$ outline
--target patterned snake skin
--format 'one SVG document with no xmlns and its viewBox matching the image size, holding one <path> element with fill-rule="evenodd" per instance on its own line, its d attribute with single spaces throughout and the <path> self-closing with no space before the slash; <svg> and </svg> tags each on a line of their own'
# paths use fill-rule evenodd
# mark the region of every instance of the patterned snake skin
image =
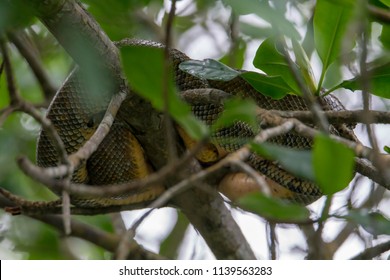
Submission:
<svg viewBox="0 0 390 280">
<path fill-rule="evenodd" d="M 124 117 L 129 114 L 120 114 L 127 108 L 122 104 L 111 130 L 93 155 L 75 171 L 72 178 L 72 182 L 93 185 L 102 185 L 122 183 L 145 177 L 151 172 L 140 143 L 133 135 Z M 112 95 L 109 91 L 100 93 L 101 98 L 90 98 L 82 79 L 77 70 L 71 73 L 54 98 L 48 110 L 47 116 L 53 123 L 65 145 L 68 154 L 76 152 L 94 133 L 106 109 Z M 189 58 L 178 50 L 171 49 L 170 54 L 175 72 L 175 80 L 180 91 L 203 88 L 214 88 L 222 90 L 230 95 L 253 99 L 259 107 L 266 109 L 283 110 L 288 111 L 307 110 L 305 103 L 301 97 L 289 95 L 279 100 L 275 100 L 259 93 L 239 77 L 227 82 L 220 82 L 201 80 L 178 69 L 178 65 Z M 323 195 L 315 184 L 293 176 L 274 163 L 252 154 L 248 160 L 250 165 L 262 174 L 266 176 L 268 181 L 277 186 L 273 194 L 282 198 L 306 204 L 311 203 Z M 220 129 L 213 136 L 211 141 L 198 159 L 201 163 L 210 164 L 220 159 L 225 154 L 236 150 L 244 144 L 246 139 L 254 137 L 255 133 L 248 125 L 242 122 L 237 122 L 233 126 Z M 80 198 L 72 197 L 72 204 L 85 207 L 100 207 L 116 205 L 123 205 L 152 200 L 159 196 L 165 189 L 161 186 L 153 186 L 144 190 L 140 193 L 128 193 L 114 197 L 101 198 L 87 197 Z M 201 120 L 210 125 L 218 118 L 224 109 L 222 104 L 213 104 L 202 101 L 196 102 L 196 97 L 187 98 L 183 96 L 184 100 L 190 103 L 194 115 Z M 42 131 L 39 138 L 37 150 L 37 161 L 39 166 L 46 167 L 56 166 L 58 162 L 58 155 L 46 132 Z M 292 133 L 272 138 L 271 142 L 290 147 L 308 149 L 312 146 L 311 140 Z M 320 100 L 324 110 L 342 110 L 342 106 L 336 98 L 329 96 Z M 163 45 L 149 41 L 125 39 L 118 45 L 136 45 L 153 48 L 163 48 Z M 179 132 L 187 146 L 191 146 L 191 142 L 183 131 L 179 127 Z M 332 126 L 333 133 L 338 133 L 337 129 Z"/>
</svg>

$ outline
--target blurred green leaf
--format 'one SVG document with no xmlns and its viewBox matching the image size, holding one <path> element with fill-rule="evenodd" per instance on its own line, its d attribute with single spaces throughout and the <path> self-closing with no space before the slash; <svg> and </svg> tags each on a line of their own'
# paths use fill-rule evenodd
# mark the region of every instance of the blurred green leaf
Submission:
<svg viewBox="0 0 390 280">
<path fill-rule="evenodd" d="M 388 0 L 368 0 L 368 3 L 371 5 L 376 6 L 380 8 L 388 8 L 388 5 L 384 4 L 387 3 L 385 2 L 390 3 L 390 1 Z"/>
<path fill-rule="evenodd" d="M 279 76 L 270 76 L 264 75 L 256 72 L 248 71 L 250 72 L 245 72 L 240 75 L 246 81 L 255 89 L 261 94 L 274 98 L 274 99 L 278 99 L 282 98 L 293 91 L 289 85 L 285 83 L 285 81 Z"/>
<path fill-rule="evenodd" d="M 234 44 L 237 44 L 233 51 L 229 51 L 229 53 L 228 53 L 220 59 L 218 60 L 222 63 L 228 66 L 236 69 L 240 69 L 242 68 L 244 63 L 246 50 L 247 45 L 245 41 L 241 40 L 237 40 L 239 41 Z"/>
<path fill-rule="evenodd" d="M 270 160 L 276 161 L 287 171 L 301 178 L 303 178 L 313 182 L 315 181 L 315 177 L 312 162 L 312 155 L 311 151 L 307 150 L 298 150 L 269 143 L 251 143 L 251 149 L 263 157 Z"/>
<path fill-rule="evenodd" d="M 354 221 L 355 223 L 359 224 L 368 232 L 375 236 L 380 235 L 390 235 L 390 220 L 383 215 L 382 213 L 378 212 L 368 212 L 364 210 L 351 210 L 348 215 L 344 217 L 348 220 Z"/>
<path fill-rule="evenodd" d="M 212 130 L 215 131 L 223 127 L 227 127 L 232 125 L 238 121 L 244 122 L 251 126 L 256 131 L 257 124 L 256 115 L 256 111 L 257 105 L 251 100 L 246 100 L 235 98 L 227 100 L 224 104 L 224 110 L 221 115 L 213 125 Z"/>
<path fill-rule="evenodd" d="M 245 15 L 255 13 L 257 13 L 260 7 L 259 2 L 260 4 L 260 1 L 252 0 L 243 0 L 239 1 L 231 0 L 223 0 L 223 2 L 231 7 L 236 15 Z"/>
<path fill-rule="evenodd" d="M 288 63 L 283 55 L 278 51 L 277 46 L 277 41 L 276 37 L 271 37 L 262 42 L 262 43 L 257 50 L 255 57 L 253 61 L 253 65 L 258 69 L 262 70 L 267 74 L 271 76 L 280 76 L 288 85 L 292 89 L 295 94 L 299 94 L 300 90 Z M 297 65 L 293 65 L 296 67 L 295 71 L 299 71 Z"/>
<path fill-rule="evenodd" d="M 164 60 L 163 49 L 155 48 L 148 48 L 140 46 L 129 46 L 121 48 L 121 52 L 124 69 L 127 78 L 132 88 L 139 94 L 150 101 L 155 108 L 162 111 L 164 107 L 163 90 L 163 80 L 164 76 L 163 62 Z M 198 140 L 206 136 L 208 132 L 207 127 L 193 116 L 189 106 L 178 97 L 172 76 L 167 80 L 168 100 L 168 104 L 169 112 L 172 116 L 191 137 Z"/>
<path fill-rule="evenodd" d="M 315 8 L 314 21 L 314 34 L 315 46 L 322 61 L 323 65 L 319 87 L 321 87 L 323 79 L 328 68 L 332 63 L 344 53 L 346 53 L 350 51 L 354 45 L 354 34 L 346 34 L 348 27 L 353 15 L 353 6 L 347 5 L 351 3 L 343 3 L 335 1 L 318 0 Z"/>
<path fill-rule="evenodd" d="M 379 38 L 385 48 L 390 49 L 390 26 L 388 25 L 383 25 L 381 34 Z"/>
<path fill-rule="evenodd" d="M 315 78 L 314 77 L 313 71 L 310 64 L 310 61 L 304 49 L 303 48 L 301 43 L 294 39 L 292 39 L 292 44 L 295 56 L 297 66 L 303 79 L 309 90 L 309 92 L 314 93 L 316 92 Z"/>
<path fill-rule="evenodd" d="M 270 37 L 270 36 L 274 35 L 274 33 L 271 27 L 261 27 L 254 25 L 250 23 L 242 22 L 240 20 L 239 25 L 239 29 L 242 33 L 251 37 L 252 38 L 257 38 L 261 39 Z"/>
<path fill-rule="evenodd" d="M 310 217 L 310 213 L 306 206 L 289 203 L 283 200 L 271 197 L 268 197 L 260 193 L 255 193 L 246 196 L 242 198 L 238 201 L 239 206 L 246 210 L 250 211 L 259 215 L 260 216 L 273 221 L 280 222 L 294 222 L 294 223 L 307 221 Z"/>
<path fill-rule="evenodd" d="M 125 0 L 107 1 L 85 0 L 83 2 L 87 4 L 88 10 L 100 24 L 111 40 L 119 40 L 125 38 L 134 37 L 135 30 L 137 27 L 136 21 L 140 19 L 135 13 L 147 5 L 151 5 L 152 0 Z M 143 33 L 147 33 L 145 29 Z"/>
<path fill-rule="evenodd" d="M 383 65 L 369 70 L 368 76 L 370 79 L 369 86 L 370 84 L 370 92 L 373 94 L 381 97 L 390 99 L 390 62 Z M 358 76 L 350 80 L 344 81 L 338 86 L 354 91 L 357 90 L 362 90 L 361 77 Z"/>
<path fill-rule="evenodd" d="M 160 249 L 159 254 L 166 257 L 170 259 L 176 259 L 178 255 L 180 246 L 181 246 L 187 229 L 189 225 L 189 221 L 181 211 L 178 211 L 178 217 L 175 225 L 171 232 L 160 245 Z"/>
<path fill-rule="evenodd" d="M 17 28 L 23 28 L 29 24 L 33 22 L 34 16 L 33 18 L 34 12 L 30 5 L 26 5 L 23 0 L 15 0 L 11 1 L 0 1 L 0 34 Z"/>
<path fill-rule="evenodd" d="M 342 82 L 343 79 L 342 66 L 338 61 L 336 61 L 330 65 L 328 69 L 327 73 L 324 79 L 323 86 L 324 88 L 328 88 L 331 89 L 336 85 Z"/>
<path fill-rule="evenodd" d="M 231 80 L 239 75 L 239 72 L 227 66 L 222 63 L 212 59 L 206 59 L 202 61 L 196 60 L 189 60 L 182 62 L 179 66 L 180 69 L 192 75 L 202 79 L 216 80 L 219 81 L 227 81 Z"/>
<path fill-rule="evenodd" d="M 293 38 L 299 39 L 300 37 L 299 33 L 295 28 L 293 23 L 287 20 L 285 16 L 286 5 L 285 3 L 281 4 L 280 3 L 276 4 L 272 7 L 270 6 L 268 1 L 244 0 L 237 1 L 235 0 L 223 0 L 223 2 L 231 7 L 235 15 L 239 15 L 256 14 L 262 19 L 268 22 L 271 26 L 274 31 L 273 34 L 282 34 L 288 37 Z"/>
<path fill-rule="evenodd" d="M 390 7 L 390 0 L 380 0 L 380 2 L 381 2 L 388 7 Z"/>
<path fill-rule="evenodd" d="M 308 56 L 311 57 L 315 49 L 314 36 L 314 26 L 313 19 L 314 17 L 312 16 L 309 20 L 307 24 L 307 30 L 304 37 L 302 42 L 302 46 Z"/>
<path fill-rule="evenodd" d="M 333 194 L 345 188 L 349 184 L 353 177 L 354 163 L 354 152 L 343 144 L 339 143 L 324 135 L 320 135 L 315 138 L 313 149 L 313 162 L 316 181 L 325 195 Z"/>
<path fill-rule="evenodd" d="M 384 146 L 384 151 L 389 154 L 390 154 L 390 147 L 388 146 Z"/>
<path fill-rule="evenodd" d="M 27 253 L 25 257 L 26 259 L 35 260 L 56 260 L 65 258 L 64 253 L 61 249 L 61 239 L 58 238 L 58 232 L 50 226 L 43 223 L 40 223 L 28 217 L 22 216 L 13 218 L 12 222 L 13 226 L 8 234 L 10 239 L 17 245 L 16 250 Z"/>
</svg>

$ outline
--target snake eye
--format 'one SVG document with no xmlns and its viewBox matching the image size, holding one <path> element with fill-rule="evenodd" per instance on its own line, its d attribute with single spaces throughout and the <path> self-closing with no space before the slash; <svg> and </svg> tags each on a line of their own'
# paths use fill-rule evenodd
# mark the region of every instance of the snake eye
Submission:
<svg viewBox="0 0 390 280">
<path fill-rule="evenodd" d="M 105 112 L 106 111 L 100 111 L 100 112 L 93 114 L 88 121 L 86 125 L 88 128 L 92 128 L 96 126 L 96 125 L 100 123 L 104 116 Z"/>
<path fill-rule="evenodd" d="M 94 119 L 95 118 L 91 117 L 88 122 L 87 125 L 88 128 L 93 128 L 94 124 Z"/>
</svg>

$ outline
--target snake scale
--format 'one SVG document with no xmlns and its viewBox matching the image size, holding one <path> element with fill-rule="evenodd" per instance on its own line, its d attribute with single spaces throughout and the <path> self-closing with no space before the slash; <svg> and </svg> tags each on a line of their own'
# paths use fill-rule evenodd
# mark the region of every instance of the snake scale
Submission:
<svg viewBox="0 0 390 280">
<path fill-rule="evenodd" d="M 72 182 L 90 185 L 103 185 L 123 183 L 146 177 L 152 171 L 144 154 L 141 144 L 131 132 L 131 128 L 126 119 L 130 114 L 126 110 L 126 101 L 121 106 L 109 133 L 92 156 L 74 171 Z M 55 96 L 50 105 L 47 114 L 63 141 L 68 154 L 76 152 L 94 133 L 108 104 L 111 93 L 100 99 L 89 98 L 83 79 L 76 70 L 71 73 Z M 278 101 L 259 93 L 241 78 L 237 77 L 228 82 L 202 80 L 180 70 L 178 64 L 189 59 L 186 55 L 175 49 L 170 49 L 169 53 L 175 73 L 174 78 L 180 92 L 190 89 L 211 88 L 222 90 L 230 96 L 253 99 L 260 108 L 289 111 L 308 110 L 304 100 L 299 96 L 288 95 Z M 271 187 L 272 194 L 278 197 L 302 203 L 309 204 L 322 196 L 320 189 L 314 184 L 294 176 L 284 170 L 276 163 L 251 154 L 247 163 L 264 176 Z M 228 153 L 236 150 L 242 146 L 246 140 L 254 137 L 255 133 L 251 127 L 245 123 L 238 121 L 234 125 L 220 129 L 212 137 L 210 141 L 198 156 L 198 160 L 204 164 L 210 164 L 217 161 Z M 116 205 L 123 205 L 152 200 L 159 196 L 164 190 L 164 186 L 153 186 L 136 193 L 128 193 L 114 197 L 101 198 L 91 197 L 70 197 L 74 205 L 85 207 L 100 207 Z M 224 110 L 223 103 L 210 103 L 198 100 L 196 96 L 182 97 L 190 104 L 192 111 L 197 118 L 211 126 Z M 53 144 L 45 131 L 41 131 L 37 148 L 37 162 L 39 166 L 46 167 L 56 166 L 58 162 L 58 155 Z M 241 174 L 233 174 L 221 181 L 220 191 L 229 197 L 233 198 L 237 195 L 231 193 L 232 188 L 244 193 L 246 189 L 253 190 L 253 184 L 248 177 Z M 311 140 L 293 133 L 288 133 L 269 140 L 280 145 L 302 149 L 310 149 L 312 144 Z M 318 99 L 324 110 L 343 110 L 341 103 L 333 95 Z M 147 48 L 164 48 L 162 44 L 141 40 L 126 40 L 121 41 L 120 46 L 135 45 Z M 195 143 L 178 127 L 179 133 L 188 148 Z M 332 127 L 333 133 L 343 133 Z M 231 138 L 235 141 L 225 141 Z"/>
</svg>

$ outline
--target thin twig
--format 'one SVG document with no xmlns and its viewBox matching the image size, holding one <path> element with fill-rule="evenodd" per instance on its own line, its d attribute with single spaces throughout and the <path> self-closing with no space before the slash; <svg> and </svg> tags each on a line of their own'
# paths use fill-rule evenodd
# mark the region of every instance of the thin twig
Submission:
<svg viewBox="0 0 390 280">
<path fill-rule="evenodd" d="M 250 176 L 256 183 L 261 193 L 262 193 L 267 196 L 271 196 L 271 190 L 268 184 L 264 178 L 264 177 L 260 175 L 257 171 L 248 164 L 240 160 L 232 160 L 231 163 L 232 165 L 237 167 L 246 174 Z"/>
<path fill-rule="evenodd" d="M 368 11 L 370 16 L 376 21 L 389 24 L 390 22 L 390 14 L 389 10 L 384 9 L 377 7 L 373 5 L 368 5 Z"/>
<path fill-rule="evenodd" d="M 75 169 L 80 163 L 85 161 L 96 151 L 100 144 L 104 139 L 109 132 L 118 111 L 122 102 L 123 102 L 126 97 L 126 91 L 119 91 L 119 93 L 114 95 L 111 99 L 104 116 L 98 127 L 94 133 L 88 141 L 75 153 L 69 156 L 69 159 Z"/>
<path fill-rule="evenodd" d="M 118 260 L 122 260 L 127 259 L 127 257 L 136 245 L 136 243 L 134 239 L 135 235 L 135 231 L 131 229 L 130 229 L 126 231 L 120 236 L 120 240 L 118 243 L 116 250 L 115 249 L 114 259 Z"/>
<path fill-rule="evenodd" d="M 9 109 L 3 112 L 2 119 L 8 116 L 11 112 L 16 111 L 21 111 L 26 113 L 30 115 L 41 124 L 44 129 L 47 130 L 49 137 L 53 139 L 54 145 L 57 151 L 63 164 L 68 164 L 67 157 L 65 147 L 62 141 L 54 127 L 48 119 L 44 117 L 42 117 L 40 112 L 33 106 L 22 100 L 18 91 L 15 80 L 7 48 L 3 40 L 0 40 L 0 47 L 3 54 L 4 64 L 6 74 L 7 82 L 7 86 L 10 98 L 10 105 Z"/>
<path fill-rule="evenodd" d="M 23 31 L 16 31 L 8 33 L 8 37 L 10 40 L 16 47 L 20 53 L 26 60 L 34 74 L 45 96 L 46 101 L 50 101 L 53 97 L 57 89 L 52 82 L 47 74 L 47 73 L 43 66 L 41 61 L 37 55 L 38 51 L 31 48 L 34 46 L 29 42 L 28 42 L 26 33 Z"/>
<path fill-rule="evenodd" d="M 270 259 L 272 260 L 276 260 L 277 256 L 276 251 L 277 253 L 277 241 L 276 228 L 276 224 L 271 222 L 269 222 L 267 223 L 268 235 L 268 241 L 269 245 L 268 245 L 270 253 Z"/>
<path fill-rule="evenodd" d="M 366 126 L 367 131 L 369 138 L 370 143 L 374 151 L 378 152 L 378 146 L 377 141 L 370 123 L 372 123 L 370 119 L 370 104 L 371 96 L 369 92 L 371 84 L 370 81 L 370 76 L 369 72 L 367 68 L 367 63 L 366 63 L 368 52 L 367 48 L 368 40 L 367 36 L 369 36 L 367 31 L 368 25 L 366 18 L 366 12 L 365 8 L 360 8 L 360 18 L 358 25 L 360 33 L 360 44 L 361 52 L 359 61 L 360 69 L 360 73 L 362 89 L 363 109 L 363 119 Z M 360 0 L 362 4 L 367 2 L 364 0 Z"/>
<path fill-rule="evenodd" d="M 386 178 L 381 174 L 377 171 L 375 167 L 371 165 L 371 161 L 373 161 L 375 157 L 380 158 L 383 166 L 390 166 L 390 155 L 373 155 L 374 151 L 370 148 L 364 146 L 360 143 L 348 140 L 342 137 L 335 135 L 330 134 L 329 137 L 338 142 L 342 143 L 348 147 L 353 150 L 356 156 L 361 158 L 368 159 L 370 162 L 356 158 L 355 160 L 357 164 L 356 167 L 358 172 L 368 177 L 378 183 L 385 188 L 390 189 L 390 180 Z M 287 121 L 293 122 L 295 132 L 301 135 L 312 139 L 321 132 L 301 122 L 296 119 L 286 119 L 282 118 L 278 115 L 272 114 L 268 111 L 263 109 L 258 109 L 258 118 L 260 118 L 264 124 L 268 124 L 272 126 L 279 125 Z"/>
<path fill-rule="evenodd" d="M 5 42 L 3 38 L 0 38 L 0 48 L 1 52 L 3 55 L 3 60 L 6 77 L 8 90 L 10 99 L 10 105 L 13 106 L 17 105 L 20 99 L 20 95 L 16 87 L 16 85 L 12 69 L 12 67 L 7 47 Z"/>
<path fill-rule="evenodd" d="M 367 260 L 372 259 L 385 252 L 390 250 L 390 241 L 388 241 L 370 248 L 365 249 L 364 251 L 352 258 L 352 260 Z"/>
<path fill-rule="evenodd" d="M 167 137 L 168 159 L 168 164 L 175 161 L 177 157 L 177 154 L 175 136 L 173 122 L 170 115 L 169 100 L 169 83 L 172 79 L 171 62 L 169 51 L 172 43 L 171 32 L 172 34 L 172 27 L 175 15 L 176 5 L 176 0 L 172 0 L 167 22 L 166 27 L 165 43 L 164 52 L 164 61 L 163 68 L 164 66 L 163 77 L 163 83 L 162 88 L 163 92 L 163 97 L 164 105 L 163 103 L 164 121 Z"/>
<path fill-rule="evenodd" d="M 246 145 L 238 150 L 229 154 L 223 159 L 215 164 L 192 175 L 186 179 L 183 180 L 174 186 L 171 187 L 150 205 L 151 208 L 156 208 L 160 207 L 166 203 L 174 196 L 190 188 L 193 184 L 210 176 L 224 167 L 229 166 L 232 162 L 235 163 L 239 161 L 245 161 L 249 157 L 251 153 L 250 149 L 248 145 Z M 287 132 L 293 128 L 292 123 L 287 122 L 279 126 L 263 130 L 255 137 L 254 141 L 258 143 L 264 142 L 271 138 Z"/>
<path fill-rule="evenodd" d="M 275 126 L 280 125 L 286 122 L 292 122 L 295 132 L 301 135 L 309 138 L 313 138 L 317 135 L 322 133 L 318 130 L 308 126 L 296 119 L 284 119 L 277 115 L 273 114 L 269 111 L 262 109 L 258 109 L 258 117 L 262 120 L 264 124 L 267 124 Z M 329 135 L 329 137 L 335 140 L 344 144 L 355 151 L 356 156 L 366 158 L 372 161 L 372 149 L 366 147 L 359 143 L 357 143 L 336 135 Z"/>
<path fill-rule="evenodd" d="M 307 106 L 312 113 L 316 124 L 320 131 L 326 134 L 329 134 L 329 124 L 323 113 L 320 106 L 314 97 L 314 93 L 310 91 L 301 75 L 297 70 L 295 64 L 292 60 L 289 54 L 286 42 L 284 38 L 281 39 L 283 55 L 289 66 L 289 68 L 302 93 L 302 96 L 305 101 Z"/>
<path fill-rule="evenodd" d="M 326 198 L 324 206 L 321 212 L 320 218 L 318 222 L 318 227 L 313 237 L 315 241 L 316 245 L 318 249 L 317 256 L 322 259 L 326 256 L 328 257 L 325 251 L 325 243 L 322 237 L 323 232 L 325 224 L 329 216 L 330 206 L 331 208 L 333 196 L 329 194 Z"/>
<path fill-rule="evenodd" d="M 374 124 L 372 123 L 381 124 L 390 124 L 390 112 L 386 111 L 379 111 L 371 110 L 367 112 L 363 110 L 355 110 L 353 111 L 345 110 L 343 111 L 325 111 L 323 112 L 325 116 L 331 124 L 344 124 L 367 123 Z M 269 112 L 272 114 L 276 114 L 284 118 L 294 118 L 299 120 L 305 123 L 312 124 L 316 121 L 313 120 L 313 113 L 309 111 L 286 111 L 270 110 Z M 369 116 L 369 118 L 366 117 Z"/>
</svg>

